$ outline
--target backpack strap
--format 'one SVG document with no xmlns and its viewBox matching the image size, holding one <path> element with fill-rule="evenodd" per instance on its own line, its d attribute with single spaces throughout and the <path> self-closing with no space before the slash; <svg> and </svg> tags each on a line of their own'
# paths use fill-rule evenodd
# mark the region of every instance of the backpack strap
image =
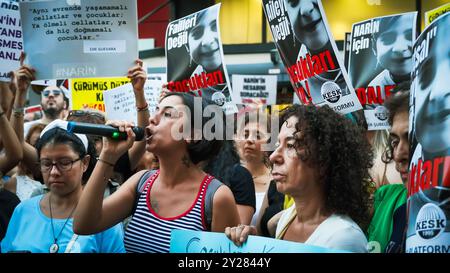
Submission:
<svg viewBox="0 0 450 273">
<path fill-rule="evenodd" d="M 136 189 L 136 193 L 139 195 L 142 194 L 145 188 L 146 183 L 149 177 L 156 173 L 156 170 L 147 170 L 141 177 L 139 181 Z"/>
<path fill-rule="evenodd" d="M 223 183 L 218 180 L 214 178 L 209 184 L 206 191 L 204 206 L 204 210 L 206 223 L 206 227 L 208 231 L 211 231 L 212 226 L 213 210 L 213 201 L 214 195 L 217 190 L 217 189 L 223 185 Z"/>
<path fill-rule="evenodd" d="M 156 173 L 157 170 L 146 170 L 148 171 L 144 172 L 139 181 L 136 188 L 136 196 L 135 201 L 133 207 L 132 214 L 133 216 L 135 212 L 141 195 L 145 189 L 145 186 L 147 181 L 152 175 Z"/>
</svg>

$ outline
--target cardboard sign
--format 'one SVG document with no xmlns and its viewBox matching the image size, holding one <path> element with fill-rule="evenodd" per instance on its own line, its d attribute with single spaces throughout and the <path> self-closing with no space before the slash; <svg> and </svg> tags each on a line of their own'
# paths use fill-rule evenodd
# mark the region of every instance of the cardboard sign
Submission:
<svg viewBox="0 0 450 273">
<path fill-rule="evenodd" d="M 103 93 L 104 101 L 106 109 L 106 115 L 108 120 L 124 120 L 137 123 L 137 115 L 135 98 L 131 83 L 129 83 L 107 91 Z M 159 97 L 162 89 L 162 85 L 166 82 L 166 74 L 150 74 L 144 86 L 145 97 L 148 104 L 150 114 L 154 113 L 157 105 L 159 101 Z"/>
<path fill-rule="evenodd" d="M 410 102 L 409 127 L 410 151 L 412 155 L 409 168 L 408 191 L 408 217 L 406 247 L 406 253 L 450 253 L 450 130 L 450 102 L 449 98 L 450 90 L 449 78 L 450 72 L 450 44 L 448 40 L 450 33 L 450 13 L 446 13 L 434 21 L 423 31 L 414 44 L 414 51 Z"/>
<path fill-rule="evenodd" d="M 71 104 L 72 110 L 79 110 L 88 108 L 95 109 L 105 112 L 105 108 L 103 94 L 104 91 L 112 89 L 130 82 L 129 78 L 81 78 L 77 79 L 70 79 L 70 88 L 72 99 Z"/>
<path fill-rule="evenodd" d="M 132 67 L 138 56 L 137 13 L 136 0 L 127 1 L 117 0 L 102 0 L 76 1 L 55 0 L 51 1 L 21 2 L 20 7 L 22 22 L 24 45 L 27 56 L 26 62 L 37 70 L 36 79 L 49 79 L 99 77 L 118 77 L 126 75 L 128 68 Z"/>
<path fill-rule="evenodd" d="M 172 253 L 343 253 L 346 251 L 340 251 L 299 243 L 257 236 L 249 236 L 245 244 L 239 247 L 229 240 L 224 233 L 194 231 L 188 230 L 172 230 L 171 234 L 170 251 Z"/>
<path fill-rule="evenodd" d="M 358 110 L 362 108 L 348 77 L 345 67 L 338 56 L 339 52 L 330 31 L 324 11 L 320 0 L 307 1 L 263 0 L 264 11 L 272 33 L 273 38 L 288 73 L 292 86 L 302 104 L 328 105 L 337 112 L 344 114 Z M 312 8 L 307 14 L 302 12 L 305 8 Z M 304 7 L 304 5 L 313 5 L 310 7 Z"/>
<path fill-rule="evenodd" d="M 363 107 L 369 130 L 389 129 L 387 109 L 383 106 L 384 102 L 392 93 L 392 89 L 401 84 L 408 88 L 411 81 L 412 60 L 413 56 L 412 46 L 416 37 L 415 30 L 416 28 L 417 12 L 410 12 L 408 13 L 374 18 L 360 22 L 354 24 L 352 28 L 351 49 L 349 60 L 349 73 L 351 81 L 354 86 L 360 102 Z"/>
<path fill-rule="evenodd" d="M 450 3 L 447 3 L 435 9 L 425 12 L 425 27 L 426 27 L 432 22 L 440 16 L 450 11 Z"/>
<path fill-rule="evenodd" d="M 7 0 L 0 0 L 0 81 L 4 81 L 9 82 L 8 72 L 19 69 L 20 64 L 19 60 L 21 52 L 23 49 L 23 37 L 20 18 L 19 7 L 18 3 Z"/>
<path fill-rule="evenodd" d="M 257 104 L 272 105 L 276 104 L 277 86 L 277 75 L 237 75 L 232 75 L 233 95 L 233 99 L 236 103 L 247 104 Z"/>
<path fill-rule="evenodd" d="M 166 49 L 168 90 L 174 92 L 191 92 L 215 103 L 223 108 L 227 114 L 236 112 L 238 107 L 232 102 L 230 82 L 224 61 L 222 43 L 220 38 L 219 19 L 220 3 L 211 7 L 189 15 L 170 23 L 167 28 L 166 35 Z"/>
</svg>

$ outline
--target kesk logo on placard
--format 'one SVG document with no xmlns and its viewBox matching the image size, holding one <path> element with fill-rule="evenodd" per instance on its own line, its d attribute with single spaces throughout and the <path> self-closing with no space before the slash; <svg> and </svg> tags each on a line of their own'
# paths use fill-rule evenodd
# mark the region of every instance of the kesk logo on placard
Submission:
<svg viewBox="0 0 450 273">
<path fill-rule="evenodd" d="M 223 106 L 226 101 L 226 99 L 225 95 L 221 92 L 215 92 L 212 96 L 211 98 L 217 105 L 222 106 Z"/>
<path fill-rule="evenodd" d="M 331 103 L 335 103 L 338 102 L 342 94 L 342 92 L 339 86 L 339 85 L 334 82 L 330 81 L 329 81 L 325 83 L 324 83 L 321 88 L 321 92 L 323 99 L 324 99 Z"/>
<path fill-rule="evenodd" d="M 385 121 L 388 117 L 388 113 L 386 108 L 385 107 L 380 105 L 376 107 L 374 115 L 381 121 Z"/>
<path fill-rule="evenodd" d="M 417 215 L 416 224 L 416 234 L 425 240 L 429 240 L 439 236 L 445 229 L 446 223 L 446 217 L 444 213 L 441 208 L 436 205 L 432 203 L 428 203 L 423 206 L 420 210 Z"/>
</svg>

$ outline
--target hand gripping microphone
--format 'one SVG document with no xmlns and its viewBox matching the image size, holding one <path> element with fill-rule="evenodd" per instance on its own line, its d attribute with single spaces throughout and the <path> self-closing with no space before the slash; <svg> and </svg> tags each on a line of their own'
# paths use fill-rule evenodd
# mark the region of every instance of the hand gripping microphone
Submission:
<svg viewBox="0 0 450 273">
<path fill-rule="evenodd" d="M 87 123 L 69 121 L 67 127 L 67 131 L 74 133 L 87 134 L 103 136 L 111 138 L 115 140 L 127 140 L 127 132 L 120 132 L 118 128 L 108 125 L 103 125 Z M 145 135 L 145 132 L 143 128 L 135 126 L 136 127 L 132 127 L 132 131 L 134 132 L 136 141 L 139 141 L 143 139 Z"/>
</svg>

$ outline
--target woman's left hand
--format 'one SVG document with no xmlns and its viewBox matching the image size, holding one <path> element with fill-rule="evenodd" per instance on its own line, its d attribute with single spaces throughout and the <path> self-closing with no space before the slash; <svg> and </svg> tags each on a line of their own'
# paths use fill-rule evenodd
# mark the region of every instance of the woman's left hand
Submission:
<svg viewBox="0 0 450 273">
<path fill-rule="evenodd" d="M 236 227 L 227 227 L 225 230 L 225 234 L 236 246 L 240 246 L 245 242 L 247 241 L 249 235 L 256 235 L 257 231 L 255 226 L 245 225 L 240 225 Z"/>
<path fill-rule="evenodd" d="M 124 121 L 108 121 L 105 125 L 110 125 L 119 129 L 120 132 L 127 132 L 127 139 L 122 141 L 112 140 L 114 139 L 103 137 L 103 145 L 101 153 L 100 158 L 105 159 L 109 162 L 114 163 L 127 151 L 132 147 L 135 140 L 135 135 L 131 128 L 134 124 Z"/>
<path fill-rule="evenodd" d="M 147 74 L 143 67 L 143 61 L 139 59 L 135 60 L 136 66 L 135 66 L 128 70 L 128 72 L 127 77 L 130 78 L 133 88 L 134 93 L 139 92 L 143 94 L 144 90 L 144 86 L 147 79 Z"/>
</svg>

